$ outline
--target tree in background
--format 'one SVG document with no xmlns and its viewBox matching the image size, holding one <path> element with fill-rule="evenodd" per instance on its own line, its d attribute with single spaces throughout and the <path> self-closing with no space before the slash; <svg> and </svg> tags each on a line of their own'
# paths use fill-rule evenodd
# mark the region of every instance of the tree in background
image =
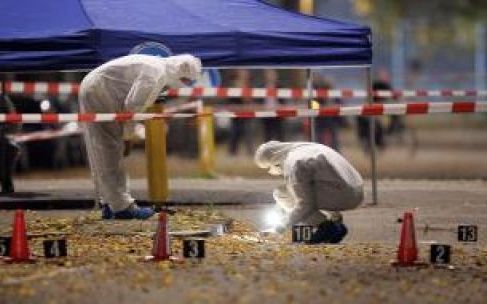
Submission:
<svg viewBox="0 0 487 304">
<path fill-rule="evenodd" d="M 476 23 L 487 19 L 487 1 L 483 0 L 430 0 L 426 1 L 422 0 L 352 0 L 355 12 L 361 16 L 369 18 L 375 27 L 380 28 L 385 34 L 392 35 L 395 27 L 400 23 L 405 21 L 412 22 L 418 25 L 418 30 L 416 34 L 419 43 L 446 42 L 453 40 L 465 40 L 462 42 L 470 42 L 472 35 L 465 35 L 465 32 L 470 32 Z"/>
</svg>

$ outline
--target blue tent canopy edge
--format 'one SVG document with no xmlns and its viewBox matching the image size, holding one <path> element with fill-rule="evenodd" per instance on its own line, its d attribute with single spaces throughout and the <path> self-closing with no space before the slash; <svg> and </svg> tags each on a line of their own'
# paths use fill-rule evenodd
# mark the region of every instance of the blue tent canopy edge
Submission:
<svg viewBox="0 0 487 304">
<path fill-rule="evenodd" d="M 148 42 L 154 42 L 164 46 L 174 54 L 190 53 L 201 58 L 205 67 L 223 68 L 232 67 L 286 67 L 291 68 L 349 66 L 367 66 L 371 64 L 372 57 L 370 28 L 352 23 L 303 15 L 281 9 L 258 0 L 107 0 L 65 0 L 61 1 L 13 0 L 1 0 L 0 6 L 3 15 L 0 21 L 0 72 L 48 70 L 89 70 L 113 58 L 129 54 L 136 47 Z"/>
</svg>

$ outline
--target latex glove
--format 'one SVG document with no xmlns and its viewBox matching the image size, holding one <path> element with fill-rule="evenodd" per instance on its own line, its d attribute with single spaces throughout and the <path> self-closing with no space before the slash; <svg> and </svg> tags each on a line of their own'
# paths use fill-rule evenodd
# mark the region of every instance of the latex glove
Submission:
<svg viewBox="0 0 487 304">
<path fill-rule="evenodd" d="M 268 228 L 263 232 L 276 233 L 282 233 L 286 228 L 288 221 L 288 217 L 286 212 L 276 204 L 276 205 L 269 209 L 265 211 L 264 217 L 263 219 L 265 224 Z"/>
<path fill-rule="evenodd" d="M 292 211 L 295 207 L 295 203 L 285 184 L 278 186 L 273 192 L 273 197 L 277 205 L 288 213 Z"/>
</svg>

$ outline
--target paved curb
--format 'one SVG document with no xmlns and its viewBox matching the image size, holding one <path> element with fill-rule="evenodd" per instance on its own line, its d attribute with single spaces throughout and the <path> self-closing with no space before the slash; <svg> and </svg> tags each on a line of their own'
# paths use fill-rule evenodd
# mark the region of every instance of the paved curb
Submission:
<svg viewBox="0 0 487 304">
<path fill-rule="evenodd" d="M 148 199 L 144 180 L 133 181 L 132 192 L 138 203 L 143 206 L 161 205 L 170 206 L 190 206 L 213 205 L 224 206 L 262 204 L 273 203 L 272 192 L 275 182 L 267 180 L 258 181 L 252 180 L 207 180 L 183 179 L 171 181 L 169 199 L 165 202 L 153 202 Z M 0 195 L 0 210 L 25 209 L 38 210 L 69 209 L 90 209 L 95 207 L 93 191 L 88 179 L 68 181 L 27 181 L 20 185 L 18 193 Z"/>
</svg>

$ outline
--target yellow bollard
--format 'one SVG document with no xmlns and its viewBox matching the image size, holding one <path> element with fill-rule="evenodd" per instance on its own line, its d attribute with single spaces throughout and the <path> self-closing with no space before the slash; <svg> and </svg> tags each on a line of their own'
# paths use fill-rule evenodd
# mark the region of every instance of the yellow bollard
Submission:
<svg viewBox="0 0 487 304">
<path fill-rule="evenodd" d="M 201 113 L 198 114 L 203 114 L 202 116 L 198 116 L 197 120 L 198 138 L 199 155 L 200 171 L 203 176 L 208 177 L 214 177 L 215 175 L 214 164 L 215 166 L 215 145 L 214 134 L 213 115 L 213 111 L 212 107 L 204 106 Z"/>
<path fill-rule="evenodd" d="M 161 205 L 167 201 L 168 195 L 168 177 L 166 159 L 166 137 L 167 129 L 165 119 L 153 119 L 145 122 L 146 139 L 145 146 L 147 165 L 148 184 L 149 200 L 156 205 Z M 157 103 L 148 109 L 148 112 L 155 113 L 163 113 L 163 104 Z"/>
<path fill-rule="evenodd" d="M 304 14 L 313 15 L 314 11 L 314 0 L 300 0 L 299 3 L 299 11 Z"/>
</svg>

